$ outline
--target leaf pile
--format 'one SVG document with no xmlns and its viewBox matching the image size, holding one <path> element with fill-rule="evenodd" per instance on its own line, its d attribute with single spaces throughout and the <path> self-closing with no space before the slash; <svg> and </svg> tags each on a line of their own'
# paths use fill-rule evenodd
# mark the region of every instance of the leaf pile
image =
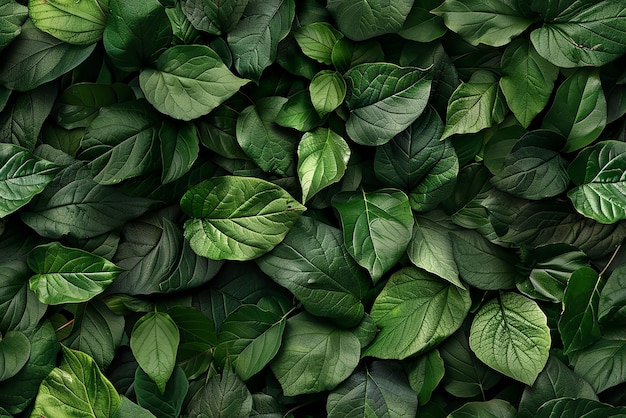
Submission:
<svg viewBox="0 0 626 418">
<path fill-rule="evenodd" d="M 605 0 L 141 0 L 0 0 L 0 329 L 0 417 L 415 417 L 523 417 L 624 416 L 626 412 L 626 253 L 622 248 L 626 233 L 626 10 L 621 2 Z"/>
</svg>

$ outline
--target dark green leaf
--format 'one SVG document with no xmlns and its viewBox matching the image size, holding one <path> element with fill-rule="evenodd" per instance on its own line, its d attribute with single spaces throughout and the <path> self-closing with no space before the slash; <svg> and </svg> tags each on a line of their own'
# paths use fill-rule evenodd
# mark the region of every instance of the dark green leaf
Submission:
<svg viewBox="0 0 626 418">
<path fill-rule="evenodd" d="M 230 32 L 241 18 L 249 0 L 185 0 L 182 3 L 182 9 L 185 15 L 196 29 L 213 34 L 218 35 L 224 32 Z"/>
<path fill-rule="evenodd" d="M 107 9 L 109 5 L 109 0 L 85 0 L 78 3 L 66 0 L 29 0 L 28 4 L 30 17 L 35 26 L 44 32 L 48 33 L 61 41 L 76 45 L 89 45 L 98 42 L 102 37 L 107 19 Z"/>
<path fill-rule="evenodd" d="M 159 136 L 161 148 L 161 157 L 163 165 L 163 172 L 161 178 L 163 184 L 172 182 L 179 179 L 190 171 L 199 154 L 199 143 L 196 128 L 192 123 L 176 124 L 165 121 L 159 131 Z"/>
<path fill-rule="evenodd" d="M 626 266 L 622 264 L 615 269 L 608 278 L 605 285 L 601 291 L 598 309 L 598 317 L 601 322 L 608 323 L 623 324 L 626 318 L 625 314 L 626 300 Z"/>
<path fill-rule="evenodd" d="M 22 332 L 16 331 L 10 331 L 3 335 L 0 341 L 0 382 L 15 376 L 28 362 L 31 352 L 31 345 L 29 340 Z"/>
<path fill-rule="evenodd" d="M 407 364 L 407 373 L 411 387 L 418 395 L 418 401 L 419 405 L 424 405 L 429 402 L 432 394 L 439 384 L 444 376 L 445 371 L 444 362 L 438 350 L 434 349 Z"/>
<path fill-rule="evenodd" d="M 479 402 L 468 402 L 448 415 L 449 418 L 515 418 L 517 412 L 515 408 L 507 401 L 500 399 L 493 399 L 489 401 Z"/>
<path fill-rule="evenodd" d="M 4 0 L 0 2 L 0 52 L 16 38 L 20 34 L 22 25 L 26 20 L 28 16 L 28 11 L 27 7 L 13 0 Z"/>
<path fill-rule="evenodd" d="M 141 407 L 134 403 L 124 396 L 120 396 L 121 404 L 113 416 L 112 414 L 112 418 L 122 418 L 131 416 L 135 418 L 155 418 L 155 416 L 149 411 Z"/>
<path fill-rule="evenodd" d="M 39 301 L 35 293 L 31 291 L 28 285 L 28 279 L 32 273 L 29 269 L 25 261 L 14 260 L 0 263 L 0 332 L 4 333 L 10 330 L 18 330 L 22 331 L 34 328 L 39 322 L 45 313 L 47 306 Z"/>
<path fill-rule="evenodd" d="M 430 12 L 442 4 L 442 0 L 423 0 L 414 3 L 410 12 L 407 16 L 402 28 L 398 33 L 403 38 L 419 42 L 427 43 L 439 38 L 445 34 L 447 30 L 441 17 Z"/>
<path fill-rule="evenodd" d="M 175 368 L 173 373 L 165 388 L 165 392 L 161 392 L 153 380 L 138 366 L 136 372 L 133 387 L 137 397 L 137 403 L 142 407 L 148 410 L 158 417 L 178 417 L 181 411 L 183 402 L 188 390 L 189 384 L 183 370 L 179 367 Z"/>
<path fill-rule="evenodd" d="M 376 0 L 329 0 L 327 4 L 328 9 L 337 22 L 341 32 L 351 39 L 357 41 L 368 39 L 380 35 L 388 33 L 394 33 L 401 29 L 406 18 L 410 11 L 413 4 L 413 0 L 402 0 L 391 2 Z"/>
<path fill-rule="evenodd" d="M 188 406 L 188 415 L 200 418 L 218 418 L 222 417 L 237 418 L 245 418 L 249 417 L 252 410 L 253 397 L 245 385 L 234 372 L 227 367 L 221 375 L 215 375 L 209 379 L 207 383 L 193 396 Z"/>
<path fill-rule="evenodd" d="M 586 399 L 581 399 L 562 398 L 551 400 L 545 403 L 534 417 L 539 418 L 564 418 L 578 416 L 588 418 L 608 418 L 613 417 L 618 418 L 626 415 L 626 407 L 615 407 L 598 401 Z"/>
<path fill-rule="evenodd" d="M 574 371 L 588 382 L 593 388 L 598 393 L 622 383 L 626 381 L 626 341 L 602 338 L 590 346 L 573 354 L 572 361 L 574 367 Z"/>
</svg>

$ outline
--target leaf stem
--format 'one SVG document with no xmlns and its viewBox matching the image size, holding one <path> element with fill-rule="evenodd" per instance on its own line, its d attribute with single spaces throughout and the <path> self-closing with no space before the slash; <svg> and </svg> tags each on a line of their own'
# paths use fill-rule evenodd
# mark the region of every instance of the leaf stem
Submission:
<svg viewBox="0 0 626 418">
<path fill-rule="evenodd" d="M 605 272 L 606 272 L 608 268 L 612 263 L 616 257 L 618 253 L 621 248 L 622 244 L 619 244 L 614 251 L 610 259 L 609 260 L 606 265 L 599 274 L 601 276 L 603 276 Z"/>
</svg>

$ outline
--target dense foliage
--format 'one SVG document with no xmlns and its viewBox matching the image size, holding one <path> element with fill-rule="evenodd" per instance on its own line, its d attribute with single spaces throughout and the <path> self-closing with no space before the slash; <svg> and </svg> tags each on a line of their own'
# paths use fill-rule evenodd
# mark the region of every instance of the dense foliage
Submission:
<svg viewBox="0 0 626 418">
<path fill-rule="evenodd" d="M 626 234 L 626 10 L 621 0 L 0 0 L 0 416 L 47 417 L 416 417 L 626 417 L 626 252 L 620 248 Z"/>
</svg>

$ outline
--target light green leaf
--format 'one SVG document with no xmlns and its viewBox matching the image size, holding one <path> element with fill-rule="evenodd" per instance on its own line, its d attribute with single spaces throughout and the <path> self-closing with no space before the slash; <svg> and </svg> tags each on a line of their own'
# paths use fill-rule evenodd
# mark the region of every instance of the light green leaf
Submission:
<svg viewBox="0 0 626 418">
<path fill-rule="evenodd" d="M 34 196 L 42 191 L 53 179 L 55 175 L 60 169 L 55 164 L 35 156 L 25 149 L 16 145 L 1 143 L 0 148 L 0 218 L 7 216 L 29 203 Z"/>
<path fill-rule="evenodd" d="M 311 97 L 307 91 L 301 91 L 291 95 L 281 108 L 275 118 L 275 122 L 283 127 L 295 129 L 302 132 L 307 132 L 321 125 L 322 120 L 315 109 L 311 101 Z"/>
<path fill-rule="evenodd" d="M 343 138 L 331 130 L 324 128 L 319 128 L 314 131 L 305 133 L 302 138 L 297 148 L 298 160 L 297 169 L 302 191 L 304 203 L 317 193 L 328 186 L 341 180 L 346 170 L 351 153 L 349 146 Z"/>
<path fill-rule="evenodd" d="M 245 260 L 255 258 L 269 251 L 282 241 L 295 222 L 306 208 L 293 199 L 284 189 L 261 179 L 246 177 L 224 176 L 207 180 L 189 189 L 182 199 L 180 204 L 183 211 L 193 218 L 185 222 L 185 236 L 189 241 L 193 250 L 200 255 L 213 259 L 224 259 Z"/>
<path fill-rule="evenodd" d="M 468 290 L 461 289 L 415 267 L 406 267 L 393 274 L 374 302 L 372 309 L 370 314 L 380 329 L 373 342 L 364 350 L 363 355 L 387 359 L 401 359 L 425 352 L 453 334 L 461 325 L 469 310 L 471 302 Z"/>
<path fill-rule="evenodd" d="M 569 152 L 578 150 L 586 146 L 595 140 L 603 130 L 607 121 L 607 106 L 600 79 L 598 69 L 583 68 L 577 71 L 568 77 L 558 88 L 553 103 L 544 118 L 542 127 L 555 131 L 567 138 L 567 142 L 562 151 Z"/>
<path fill-rule="evenodd" d="M 141 88 L 149 102 L 159 111 L 174 118 L 188 121 L 207 114 L 234 94 L 249 81 L 235 76 L 222 61 L 220 57 L 209 47 L 201 45 L 179 45 L 168 49 L 160 55 L 156 63 L 156 69 L 147 68 L 141 71 L 139 80 Z"/>
<path fill-rule="evenodd" d="M 292 396 L 300 394 L 315 393 L 333 389 L 351 375 L 360 360 L 360 344 L 358 339 L 351 331 L 338 328 L 329 323 L 314 317 L 306 313 L 301 313 L 288 319 L 281 348 L 274 360 L 270 363 L 271 369 L 278 380 L 286 396 Z"/>
<path fill-rule="evenodd" d="M 241 18 L 249 0 L 185 0 L 181 2 L 182 4 L 182 10 L 193 26 L 197 29 L 211 34 L 218 35 L 230 32 Z"/>
<path fill-rule="evenodd" d="M 444 362 L 437 349 L 434 349 L 408 363 L 407 370 L 407 374 L 411 388 L 418 396 L 418 401 L 419 405 L 424 405 L 428 403 L 434 390 L 437 388 L 445 374 L 445 369 Z"/>
<path fill-rule="evenodd" d="M 556 8 L 554 2 L 541 2 L 533 1 L 533 7 L 546 15 L 546 21 L 543 26 L 531 32 L 530 39 L 540 55 L 557 66 L 567 68 L 589 66 L 602 66 L 616 59 L 626 52 L 626 10 L 617 2 L 605 0 L 590 2 L 575 2 L 575 7 L 570 6 L 568 2 L 556 2 Z"/>
<path fill-rule="evenodd" d="M 0 3 L 0 52 L 16 38 L 21 32 L 22 25 L 28 17 L 28 8 L 25 6 L 13 0 L 2 0 Z"/>
<path fill-rule="evenodd" d="M 58 242 L 37 246 L 28 254 L 28 264 L 35 274 L 29 279 L 30 287 L 43 303 L 52 304 L 74 303 L 86 301 L 103 292 L 115 279 L 123 271 L 110 261 L 82 250 L 65 247 Z"/>
<path fill-rule="evenodd" d="M 405 377 L 401 372 L 398 367 L 389 362 L 375 361 L 370 364 L 358 370 L 327 396 L 326 409 L 328 418 L 359 417 L 380 417 L 385 416 L 397 418 L 415 418 L 418 405 L 416 394 L 412 391 Z"/>
<path fill-rule="evenodd" d="M 253 400 L 251 393 L 234 371 L 227 367 L 221 375 L 217 374 L 211 377 L 208 381 L 192 398 L 188 410 L 188 415 L 193 417 L 206 418 L 246 418 L 250 416 L 252 410 Z"/>
<path fill-rule="evenodd" d="M 123 418 L 127 417 L 142 418 L 155 418 L 155 416 L 149 411 L 134 403 L 124 396 L 120 396 L 121 404 L 113 416 L 112 414 L 112 418 Z"/>
<path fill-rule="evenodd" d="M 29 0 L 28 5 L 30 18 L 37 28 L 66 43 L 77 45 L 89 45 L 98 42 L 102 37 L 107 19 L 109 0 L 82 0 L 78 2 L 74 0 Z"/>
<path fill-rule="evenodd" d="M 583 416 L 586 418 L 610 418 L 608 417 L 620 418 L 626 414 L 626 407 L 614 406 L 594 400 L 586 399 L 581 399 L 562 398 L 558 399 L 553 399 L 545 403 L 534 417 L 539 418 L 567 418 L 573 416 Z"/>
<path fill-rule="evenodd" d="M 101 418 L 107 418 L 113 415 L 119 407 L 121 402 L 119 395 L 113 386 L 102 373 L 92 358 L 85 354 L 62 346 L 63 359 L 59 367 L 55 368 L 44 380 L 40 387 L 31 416 L 44 416 L 48 418 L 62 418 L 70 416 Z"/>
<path fill-rule="evenodd" d="M 493 299 L 482 306 L 476 315 L 472 323 L 469 340 L 471 348 L 479 359 L 492 368 L 512 378 L 528 385 L 532 385 L 548 360 L 551 338 L 546 316 L 535 302 L 525 297 L 515 293 L 501 293 L 499 297 Z"/>
<path fill-rule="evenodd" d="M 170 377 L 174 370 L 176 359 L 176 353 L 178 348 L 180 337 L 177 326 L 168 314 L 161 312 L 150 312 L 141 317 L 134 325 L 130 338 L 130 346 L 133 354 L 139 365 L 148 376 L 155 382 L 161 394 L 165 392 L 166 385 Z"/>
<path fill-rule="evenodd" d="M 157 416 L 162 417 L 168 416 L 175 417 L 180 416 L 182 405 L 189 387 L 189 383 L 183 371 L 180 367 L 176 367 L 172 375 L 165 388 L 165 391 L 161 393 L 154 381 L 138 366 L 134 375 L 133 388 L 137 398 L 137 402 L 141 407 L 145 408 Z"/>
<path fill-rule="evenodd" d="M 506 49 L 502 58 L 502 76 L 500 80 L 500 86 L 509 107 L 523 127 L 528 127 L 534 118 L 542 111 L 549 101 L 558 73 L 558 68 L 540 56 L 528 39 L 516 39 Z"/>
<path fill-rule="evenodd" d="M 332 65 L 331 53 L 336 42 L 343 37 L 343 34 L 335 29 L 329 23 L 323 22 L 316 22 L 301 27 L 292 32 L 296 41 L 305 55 L 321 63 L 328 65 Z"/>
<path fill-rule="evenodd" d="M 350 115 L 346 123 L 347 134 L 354 141 L 360 144 L 374 146 L 386 143 L 413 123 L 425 110 L 431 89 L 433 72 L 412 67 L 400 67 L 390 63 L 372 63 L 354 66 L 344 74 L 347 85 L 346 103 L 350 111 Z"/>
<path fill-rule="evenodd" d="M 626 143 L 610 140 L 601 142 L 580 152 L 568 167 L 568 173 L 575 186 L 568 193 L 569 198 L 578 212 L 603 224 L 611 224 L 626 219 L 626 199 L 624 198 L 626 186 Z"/>
<path fill-rule="evenodd" d="M 624 324 L 626 320 L 626 265 L 622 264 L 613 271 L 608 278 L 605 285 L 601 291 L 598 309 L 598 318 L 603 323 Z"/>
<path fill-rule="evenodd" d="M 442 138 L 442 140 L 454 134 L 460 134 L 475 133 L 502 122 L 506 116 L 507 110 L 504 96 L 499 86 L 498 79 L 491 73 L 485 70 L 478 70 L 472 74 L 471 79 L 456 88 L 449 101 L 447 109 L 446 126 Z"/>
<path fill-rule="evenodd" d="M 322 70 L 313 77 L 309 86 L 309 91 L 312 104 L 319 115 L 323 116 L 333 111 L 342 104 L 345 98 L 347 90 L 346 82 L 339 72 L 330 70 Z"/>
<path fill-rule="evenodd" d="M 295 14 L 295 0 L 249 0 L 242 18 L 238 23 L 228 34 L 227 40 L 233 54 L 235 67 L 241 75 L 258 83 L 262 71 L 275 61 L 279 42 L 287 36 L 290 31 Z"/>
<path fill-rule="evenodd" d="M 161 158 L 163 165 L 163 170 L 161 180 L 163 184 L 169 183 L 179 179 L 190 171 L 199 154 L 199 144 L 196 127 L 191 123 L 174 124 L 166 120 L 162 125 L 159 134 L 161 153 Z"/>
<path fill-rule="evenodd" d="M 371 38 L 388 33 L 394 33 L 401 29 L 406 18 L 411 10 L 414 0 L 400 0 L 392 2 L 377 0 L 329 0 L 326 6 L 337 22 L 340 31 L 352 40 L 359 41 Z"/>
<path fill-rule="evenodd" d="M 0 382 L 9 379 L 17 374 L 28 362 L 31 352 L 31 345 L 29 340 L 22 332 L 16 331 L 9 331 L 0 338 Z"/>
<path fill-rule="evenodd" d="M 458 34 L 465 40 L 473 45 L 481 43 L 491 46 L 498 47 L 505 45 L 523 32 L 533 23 L 534 19 L 526 15 L 517 0 L 464 0 L 445 0 L 441 6 L 431 12 L 435 14 L 441 16 L 447 27 Z"/>
<path fill-rule="evenodd" d="M 305 309 L 313 315 L 332 318 L 340 324 L 346 326 L 354 326 L 363 318 L 364 307 L 361 301 L 365 296 L 371 280 L 350 256 L 343 245 L 341 231 L 320 221 L 304 216 L 299 219 L 284 240 L 273 250 L 257 261 L 261 269 L 280 285 L 285 287 L 302 302 Z"/>
<path fill-rule="evenodd" d="M 366 192 L 362 190 L 357 192 L 343 192 L 335 195 L 332 200 L 332 205 L 339 212 L 343 229 L 344 242 L 348 251 L 358 263 L 369 271 L 373 281 L 377 282 L 389 269 L 395 265 L 405 251 L 412 236 L 413 225 L 414 221 L 408 198 L 403 192 L 395 189 L 382 189 L 374 192 Z"/>
<path fill-rule="evenodd" d="M 479 402 L 469 402 L 449 414 L 447 418 L 512 418 L 516 417 L 517 410 L 507 401 L 500 399 L 493 399 L 489 401 Z"/>
</svg>

